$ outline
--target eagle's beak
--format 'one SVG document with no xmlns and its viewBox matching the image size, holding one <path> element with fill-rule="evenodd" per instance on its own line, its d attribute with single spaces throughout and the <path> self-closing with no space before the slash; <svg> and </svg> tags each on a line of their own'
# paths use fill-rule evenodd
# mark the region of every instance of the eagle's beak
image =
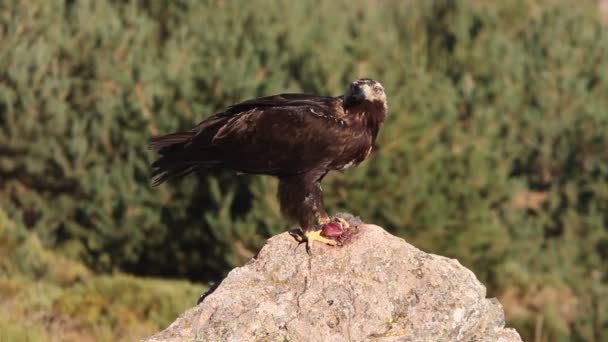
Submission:
<svg viewBox="0 0 608 342">
<path fill-rule="evenodd" d="M 358 86 L 359 91 L 357 95 L 358 98 L 361 99 L 368 99 L 368 100 L 373 98 L 374 92 L 373 94 L 373 89 L 367 84 L 363 84 Z"/>
</svg>

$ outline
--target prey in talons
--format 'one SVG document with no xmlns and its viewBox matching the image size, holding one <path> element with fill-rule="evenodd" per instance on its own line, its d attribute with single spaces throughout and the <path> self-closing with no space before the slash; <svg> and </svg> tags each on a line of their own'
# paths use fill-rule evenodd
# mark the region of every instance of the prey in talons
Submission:
<svg viewBox="0 0 608 342">
<path fill-rule="evenodd" d="M 306 250 L 309 255 L 312 255 L 312 248 L 315 240 L 316 241 L 333 246 L 340 246 L 349 237 L 348 230 L 350 226 L 345 219 L 336 217 L 332 220 L 328 217 L 319 219 L 320 227 L 311 229 L 295 229 L 290 231 L 290 233 L 295 239 L 301 243 L 306 243 Z"/>
</svg>

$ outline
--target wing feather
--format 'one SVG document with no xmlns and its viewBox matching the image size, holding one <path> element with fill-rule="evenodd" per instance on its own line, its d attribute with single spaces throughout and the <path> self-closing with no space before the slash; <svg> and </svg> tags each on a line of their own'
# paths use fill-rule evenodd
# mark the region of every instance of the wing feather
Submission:
<svg viewBox="0 0 608 342">
<path fill-rule="evenodd" d="M 340 139 L 347 139 L 341 127 L 344 122 L 339 118 L 344 113 L 335 108 L 342 108 L 341 98 L 326 97 L 298 94 L 283 94 L 276 96 L 250 100 L 229 108 L 232 112 L 238 111 L 217 132 L 212 140 L 212 145 L 225 153 L 227 167 L 241 172 L 274 174 L 276 175 L 301 173 L 328 163 L 330 157 L 340 152 Z"/>
<path fill-rule="evenodd" d="M 282 107 L 296 108 L 299 107 L 311 108 L 323 112 L 328 116 L 333 116 L 340 117 L 344 115 L 342 104 L 342 96 L 336 97 L 312 95 L 308 94 L 287 93 L 270 96 L 262 97 L 241 102 L 227 108 L 225 115 L 234 115 L 240 113 L 249 111 L 253 109 L 260 109 Z"/>
<path fill-rule="evenodd" d="M 301 94 L 281 94 L 245 101 L 231 106 L 226 111 L 214 114 L 189 131 L 166 136 L 160 140 L 156 139 L 151 143 L 162 150 L 161 157 L 155 164 L 156 183 L 190 172 L 199 167 L 213 166 L 246 173 L 258 173 L 274 175 L 293 175 L 329 165 L 333 157 L 341 153 L 341 148 L 348 139 L 348 130 L 342 130 L 344 113 L 341 97 L 330 97 Z"/>
</svg>

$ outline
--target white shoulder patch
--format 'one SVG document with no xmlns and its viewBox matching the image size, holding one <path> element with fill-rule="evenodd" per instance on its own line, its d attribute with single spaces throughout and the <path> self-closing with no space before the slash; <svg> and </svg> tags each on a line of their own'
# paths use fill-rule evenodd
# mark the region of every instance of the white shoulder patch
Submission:
<svg viewBox="0 0 608 342">
<path fill-rule="evenodd" d="M 350 168 L 355 165 L 356 161 L 357 160 L 353 160 L 351 161 L 346 164 L 341 168 L 342 170 Z"/>
</svg>

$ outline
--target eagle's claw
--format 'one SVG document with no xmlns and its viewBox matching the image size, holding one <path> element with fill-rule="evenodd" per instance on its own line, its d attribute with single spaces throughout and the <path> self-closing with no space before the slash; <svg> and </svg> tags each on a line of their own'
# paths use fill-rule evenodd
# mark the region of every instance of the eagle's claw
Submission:
<svg viewBox="0 0 608 342">
<path fill-rule="evenodd" d="M 301 243 L 306 243 L 306 251 L 310 256 L 312 250 L 313 242 L 318 241 L 333 246 L 339 245 L 347 239 L 348 233 L 349 223 L 345 220 L 341 218 L 334 218 L 334 220 L 324 224 L 322 224 L 321 228 L 317 230 L 296 229 L 289 231 L 289 234 Z"/>
<path fill-rule="evenodd" d="M 334 246 L 338 244 L 335 240 L 328 238 L 322 236 L 320 230 L 306 230 L 302 231 L 301 229 L 294 229 L 296 230 L 289 231 L 290 235 L 295 238 L 298 242 L 302 243 L 306 243 L 306 250 L 309 255 L 312 255 L 311 251 L 314 241 L 318 241 L 326 244 Z"/>
<path fill-rule="evenodd" d="M 311 252 L 313 244 L 314 241 L 318 241 L 326 244 L 334 246 L 338 244 L 335 240 L 322 236 L 322 231 L 316 230 L 311 230 L 313 231 L 308 231 L 304 232 L 304 236 L 306 244 L 306 250 L 309 255 L 312 255 Z"/>
</svg>

